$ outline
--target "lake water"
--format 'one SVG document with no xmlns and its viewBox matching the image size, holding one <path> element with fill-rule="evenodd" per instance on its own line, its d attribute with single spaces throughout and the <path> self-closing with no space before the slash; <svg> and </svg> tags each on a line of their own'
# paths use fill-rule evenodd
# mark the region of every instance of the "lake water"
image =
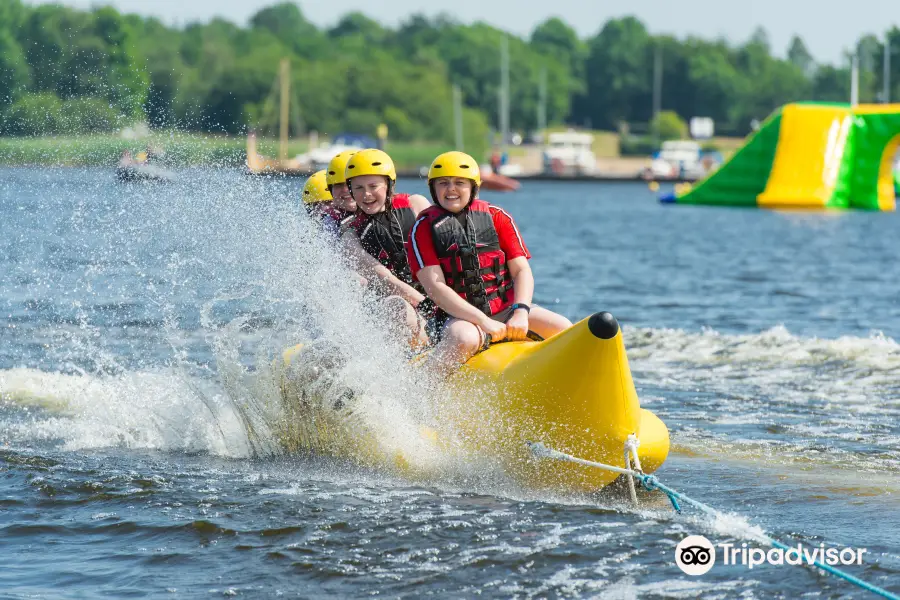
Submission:
<svg viewBox="0 0 900 600">
<path fill-rule="evenodd" d="M 649 494 L 640 510 L 616 500 L 555 496 L 519 489 L 492 471 L 456 463 L 426 482 L 317 457 L 286 453 L 264 427 L 249 433 L 243 411 L 270 391 L 263 367 L 283 346 L 313 335 L 328 336 L 358 347 L 357 373 L 399 406 L 427 403 L 430 391 L 409 380 L 392 395 L 391 361 L 400 356 L 387 324 L 363 301 L 297 205 L 301 181 L 250 179 L 230 170 L 183 170 L 170 185 L 118 184 L 108 169 L 0 169 L 0 588 L 6 597 L 546 597 L 673 598 L 866 597 L 860 589 L 805 566 L 715 566 L 707 575 L 688 577 L 674 563 L 675 545 L 688 534 L 706 535 L 713 543 L 746 543 L 748 531 L 762 530 L 790 545 L 867 548 L 862 565 L 845 568 L 855 575 L 900 594 L 900 345 L 899 221 L 894 214 L 798 213 L 660 205 L 642 184 L 529 183 L 514 195 L 484 195 L 513 214 L 533 255 L 537 301 L 576 320 L 605 309 L 620 319 L 640 401 L 664 420 L 671 432 L 672 454 L 657 474 L 664 483 L 729 514 L 716 521 L 689 509 L 679 515 Z M 423 181 L 405 181 L 400 191 L 427 193 Z"/>
</svg>

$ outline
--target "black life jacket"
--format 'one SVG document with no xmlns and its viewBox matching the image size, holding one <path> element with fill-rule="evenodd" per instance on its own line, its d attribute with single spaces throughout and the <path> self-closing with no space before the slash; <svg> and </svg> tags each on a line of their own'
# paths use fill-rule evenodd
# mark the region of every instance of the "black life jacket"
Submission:
<svg viewBox="0 0 900 600">
<path fill-rule="evenodd" d="M 465 300 L 489 316 L 497 314 L 512 304 L 514 300 L 513 283 L 507 267 L 506 256 L 500 247 L 499 239 L 488 202 L 475 198 L 463 212 L 457 215 L 437 206 L 430 207 L 420 214 L 420 219 L 425 216 L 431 229 L 433 243 L 447 284 Z"/>
<path fill-rule="evenodd" d="M 416 220 L 416 215 L 409 202 L 409 194 L 396 194 L 391 197 L 391 208 L 371 216 L 359 210 L 347 227 L 356 232 L 365 251 L 378 260 L 403 282 L 419 288 L 419 284 L 413 280 L 407 257 L 406 246 L 409 234 Z"/>
</svg>

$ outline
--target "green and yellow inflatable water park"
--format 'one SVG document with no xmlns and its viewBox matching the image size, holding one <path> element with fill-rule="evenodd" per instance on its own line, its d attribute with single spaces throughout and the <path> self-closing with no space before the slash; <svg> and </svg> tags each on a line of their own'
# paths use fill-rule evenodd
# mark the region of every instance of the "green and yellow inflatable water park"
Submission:
<svg viewBox="0 0 900 600">
<path fill-rule="evenodd" d="M 897 185 L 894 163 L 900 141 L 900 104 L 865 104 L 852 106 L 847 104 L 802 102 L 789 104 L 775 111 L 733 156 L 717 170 L 695 185 L 663 197 L 660 201 L 681 204 L 754 207 L 776 209 L 853 209 L 894 211 Z"/>
<path fill-rule="evenodd" d="M 625 468 L 625 445 L 631 435 L 638 439 L 637 455 L 643 472 L 652 473 L 664 463 L 669 451 L 669 433 L 662 420 L 639 404 L 618 322 L 610 313 L 600 312 L 545 340 L 498 343 L 471 358 L 451 380 L 452 397 L 444 402 L 437 425 L 419 428 L 412 440 L 394 426 L 379 432 L 363 419 L 354 418 L 353 400 L 325 406 L 311 398 L 320 370 L 311 364 L 321 361 L 302 344 L 288 349 L 276 363 L 289 429 L 286 433 L 292 449 L 354 460 L 358 463 L 427 478 L 432 456 L 457 454 L 502 469 L 506 476 L 524 488 L 581 493 L 595 492 L 612 482 L 618 474 L 578 464 L 534 460 L 527 442 L 539 442 L 560 451 Z"/>
</svg>

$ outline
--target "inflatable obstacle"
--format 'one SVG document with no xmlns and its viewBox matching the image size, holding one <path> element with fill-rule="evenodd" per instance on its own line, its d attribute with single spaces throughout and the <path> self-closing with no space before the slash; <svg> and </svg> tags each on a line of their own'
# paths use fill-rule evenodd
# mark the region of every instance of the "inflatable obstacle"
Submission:
<svg viewBox="0 0 900 600">
<path fill-rule="evenodd" d="M 793 103 L 776 110 L 733 156 L 719 169 L 692 187 L 679 191 L 660 200 L 681 204 L 757 207 L 777 209 L 855 209 L 890 211 L 895 209 L 894 159 L 900 144 L 900 104 L 876 105 L 857 105 L 817 103 Z"/>
</svg>

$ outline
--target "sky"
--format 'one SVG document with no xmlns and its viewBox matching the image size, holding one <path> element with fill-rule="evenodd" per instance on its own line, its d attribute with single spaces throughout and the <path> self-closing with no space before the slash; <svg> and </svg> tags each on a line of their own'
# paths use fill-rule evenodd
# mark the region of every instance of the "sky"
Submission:
<svg viewBox="0 0 900 600">
<path fill-rule="evenodd" d="M 817 62 L 838 63 L 843 60 L 843 52 L 853 46 L 858 38 L 871 32 L 880 38 L 891 25 L 900 25 L 900 3 L 895 0 L 855 0 L 851 3 L 837 1 L 818 3 L 808 0 L 647 0 L 613 2 L 609 0 L 455 0 L 451 3 L 414 0 L 300 0 L 299 5 L 308 19 L 320 27 L 332 27 L 346 12 L 359 11 L 386 25 L 395 26 L 413 14 L 420 13 L 433 16 L 452 7 L 455 19 L 466 23 L 483 21 L 520 36 L 528 36 L 536 25 L 551 17 L 559 17 L 575 29 L 582 38 L 593 36 L 609 18 L 632 14 L 642 20 L 652 34 L 695 35 L 706 38 L 725 37 L 730 43 L 740 43 L 748 39 L 758 26 L 764 27 L 768 33 L 774 55 L 784 56 L 792 35 L 799 33 Z M 122 12 L 156 16 L 167 24 L 182 26 L 193 21 L 207 21 L 216 15 L 242 25 L 259 9 L 274 4 L 280 0 L 55 0 L 59 3 L 83 9 L 110 4 Z M 45 3 L 49 0 L 24 0 L 29 4 Z"/>
</svg>

